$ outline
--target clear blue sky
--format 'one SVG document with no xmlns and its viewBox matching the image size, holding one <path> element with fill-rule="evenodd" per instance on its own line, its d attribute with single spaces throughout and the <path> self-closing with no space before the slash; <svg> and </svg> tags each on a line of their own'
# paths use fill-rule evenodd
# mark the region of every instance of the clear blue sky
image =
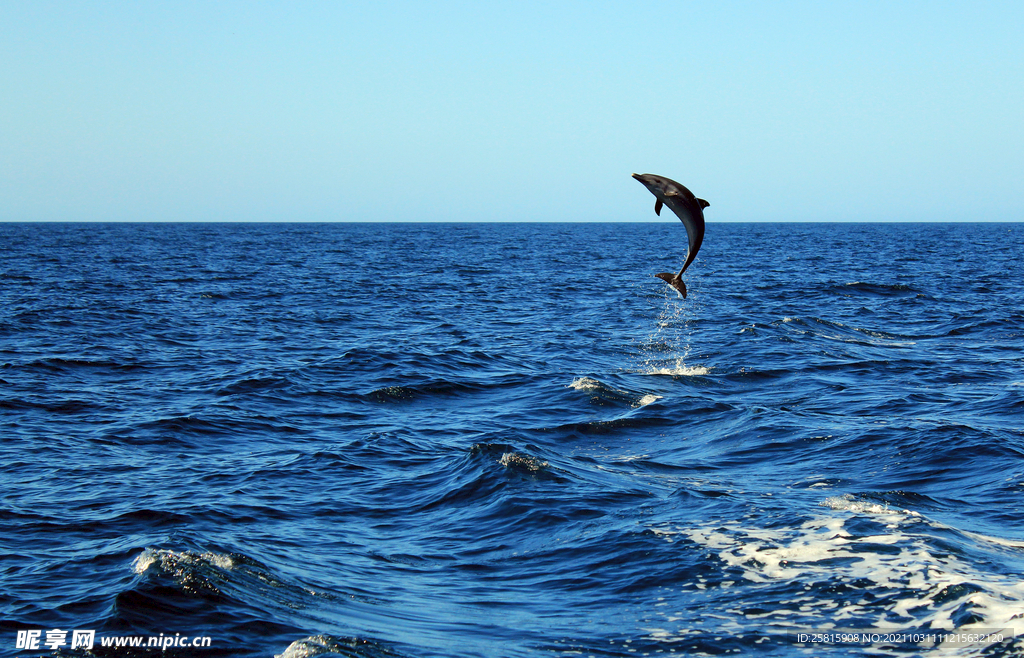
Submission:
<svg viewBox="0 0 1024 658">
<path fill-rule="evenodd" d="M 656 173 L 676 179 L 710 201 L 709 221 L 1024 221 L 1024 2 L 442 2 L 57 2 L 0 0 L 0 220 L 195 221 L 655 221 L 652 196 L 629 174 Z"/>
</svg>

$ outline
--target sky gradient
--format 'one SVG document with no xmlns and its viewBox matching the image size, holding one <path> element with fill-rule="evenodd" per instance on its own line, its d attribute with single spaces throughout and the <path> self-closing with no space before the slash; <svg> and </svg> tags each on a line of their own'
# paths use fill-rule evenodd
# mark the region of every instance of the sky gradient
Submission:
<svg viewBox="0 0 1024 658">
<path fill-rule="evenodd" d="M 0 221 L 656 221 L 651 194 L 629 176 L 634 172 L 668 175 L 710 201 L 707 221 L 1024 221 L 1024 2 L 545 2 L 489 3 L 467 2 L 0 2 Z"/>
</svg>

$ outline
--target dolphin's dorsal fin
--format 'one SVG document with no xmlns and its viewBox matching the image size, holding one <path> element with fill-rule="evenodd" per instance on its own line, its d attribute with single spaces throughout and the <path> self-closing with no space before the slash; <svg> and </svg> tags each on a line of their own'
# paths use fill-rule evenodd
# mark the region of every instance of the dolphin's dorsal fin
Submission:
<svg viewBox="0 0 1024 658">
<path fill-rule="evenodd" d="M 656 199 L 655 210 L 656 215 L 660 216 L 660 214 L 663 204 L 661 200 L 662 199 Z"/>
<path fill-rule="evenodd" d="M 696 200 L 702 209 L 710 206 L 709 202 L 703 199 L 696 199 Z"/>
</svg>

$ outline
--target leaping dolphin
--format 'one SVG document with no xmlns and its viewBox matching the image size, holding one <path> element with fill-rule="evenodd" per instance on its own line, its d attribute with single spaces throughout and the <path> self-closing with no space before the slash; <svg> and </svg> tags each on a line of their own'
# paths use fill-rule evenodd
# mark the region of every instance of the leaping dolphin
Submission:
<svg viewBox="0 0 1024 658">
<path fill-rule="evenodd" d="M 705 200 L 697 198 L 684 186 L 670 179 L 654 174 L 635 174 L 631 176 L 641 182 L 656 197 L 655 212 L 659 216 L 663 205 L 667 205 L 682 222 L 688 234 L 688 252 L 684 263 L 678 274 L 666 273 L 659 273 L 655 275 L 680 292 L 684 299 L 688 294 L 681 276 L 696 257 L 703 240 L 705 229 L 703 209 L 711 204 Z"/>
</svg>

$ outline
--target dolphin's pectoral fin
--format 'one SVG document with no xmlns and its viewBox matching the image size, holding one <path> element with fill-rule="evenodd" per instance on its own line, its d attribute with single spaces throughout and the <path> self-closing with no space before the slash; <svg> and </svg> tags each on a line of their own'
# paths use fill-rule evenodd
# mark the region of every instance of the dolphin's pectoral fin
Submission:
<svg viewBox="0 0 1024 658">
<path fill-rule="evenodd" d="M 709 202 L 703 199 L 696 199 L 696 200 L 702 209 L 710 206 Z"/>
<path fill-rule="evenodd" d="M 670 273 L 659 273 L 654 276 L 663 280 L 679 292 L 684 299 L 687 297 L 687 290 L 685 285 L 681 278 L 678 274 Z"/>
<path fill-rule="evenodd" d="M 656 215 L 660 216 L 660 214 L 663 204 L 661 200 L 660 199 L 656 199 L 655 210 Z"/>
</svg>

